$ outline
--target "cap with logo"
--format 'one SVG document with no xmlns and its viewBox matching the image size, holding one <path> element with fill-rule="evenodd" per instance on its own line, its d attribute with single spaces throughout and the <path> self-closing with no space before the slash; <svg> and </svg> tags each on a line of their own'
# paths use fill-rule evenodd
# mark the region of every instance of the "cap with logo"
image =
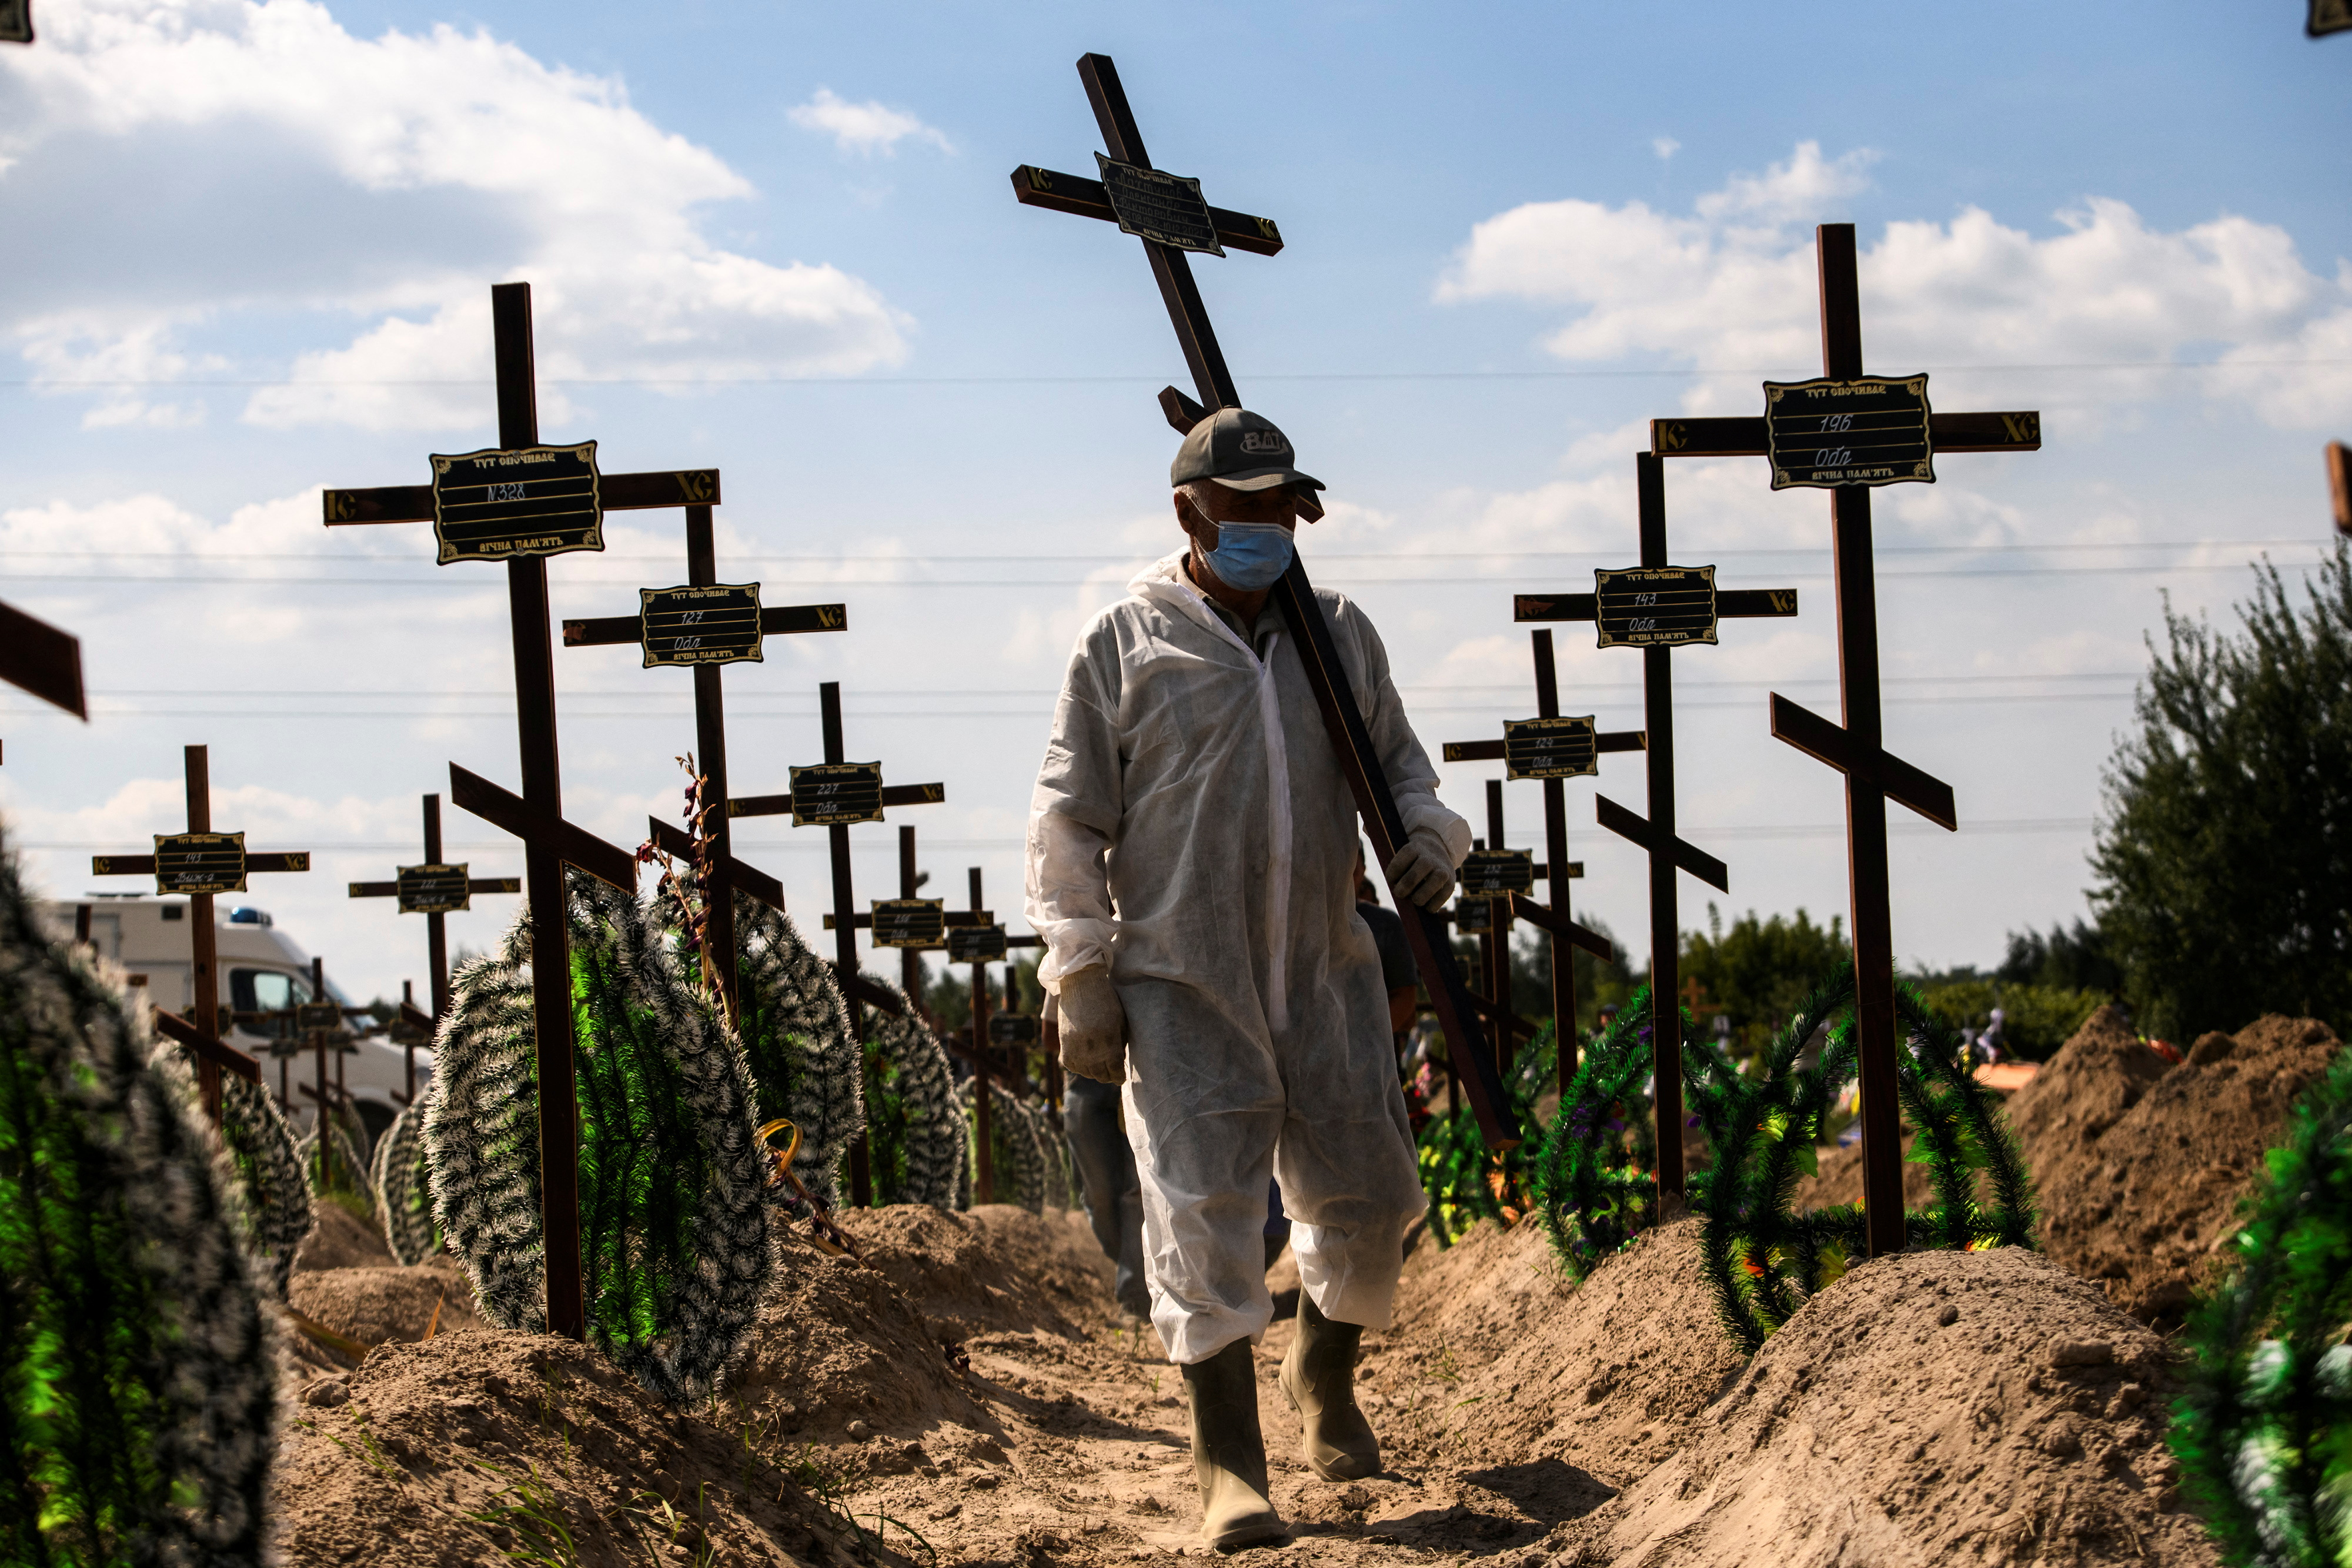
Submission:
<svg viewBox="0 0 2352 1568">
<path fill-rule="evenodd" d="M 1266 418 L 1239 408 L 1221 408 L 1193 426 L 1186 436 L 1171 466 L 1171 486 L 1179 486 L 1193 481 L 1211 480 L 1230 488 L 1251 493 L 1289 485 L 1306 491 L 1325 488 L 1321 482 L 1293 468 L 1294 450 L 1286 436 Z"/>
</svg>

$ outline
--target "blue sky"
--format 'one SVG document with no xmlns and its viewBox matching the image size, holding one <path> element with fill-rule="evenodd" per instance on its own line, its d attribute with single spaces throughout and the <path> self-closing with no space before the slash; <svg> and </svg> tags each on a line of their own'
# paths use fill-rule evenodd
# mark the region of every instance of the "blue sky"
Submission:
<svg viewBox="0 0 2352 1568">
<path fill-rule="evenodd" d="M 2100 777 L 2163 601 L 2226 617 L 2258 552 L 2299 573 L 2326 532 L 2319 444 L 2352 432 L 2352 246 L 2341 162 L 2352 40 L 2305 41 L 2298 5 L 1722 6 L 475 6 L 37 0 L 41 43 L 0 53 L 1 595 L 81 634 L 97 710 L 89 727 L 0 698 L 0 808 L 45 886 L 85 892 L 89 853 L 175 826 L 179 746 L 211 743 L 219 825 L 320 853 L 318 873 L 257 883 L 255 895 L 362 993 L 422 977 L 422 932 L 341 888 L 411 858 L 416 800 L 455 761 L 515 783 L 503 592 L 494 569 L 431 566 L 424 529 L 321 529 L 318 486 L 421 482 L 425 455 L 491 444 L 486 290 L 511 277 L 535 283 L 546 437 L 600 440 L 606 469 L 720 466 L 722 576 L 761 579 L 769 602 L 847 601 L 848 634 L 786 641 L 728 675 L 736 787 L 765 790 L 817 753 L 814 683 L 845 683 L 852 754 L 949 787 L 948 805 L 909 812 L 940 883 L 982 864 L 997 909 L 1017 908 L 1018 837 L 1063 656 L 1082 619 L 1173 538 L 1161 478 L 1173 444 L 1150 399 L 1183 370 L 1137 246 L 1107 226 L 1017 207 L 1006 174 L 1018 162 L 1085 172 L 1098 141 L 1071 62 L 1088 48 L 1116 57 L 1158 164 L 1202 178 L 1212 201 L 1280 219 L 1289 248 L 1196 267 L 1246 401 L 1281 422 L 1339 504 L 1306 544 L 1318 580 L 1358 595 L 1383 631 L 1425 741 L 1481 737 L 1534 708 L 1513 590 L 1574 588 L 1633 558 L 1631 457 L 1650 415 L 1754 410 L 1760 380 L 1813 371 L 1810 225 L 1857 223 L 1871 368 L 1930 373 L 1938 407 L 2042 409 L 2043 453 L 1940 461 L 1938 484 L 1885 492 L 1879 509 L 1890 743 L 1958 790 L 1963 832 L 1897 834 L 1897 950 L 1937 966 L 1997 958 L 2006 931 L 2080 913 Z M 1670 467 L 1673 553 L 1736 584 L 1799 586 L 1805 613 L 1677 658 L 1685 833 L 1732 865 L 1730 910 L 1843 909 L 1843 859 L 1835 779 L 1765 735 L 1767 689 L 1835 712 L 1825 500 L 1769 491 L 1752 459 Z M 634 845 L 693 736 L 686 679 L 608 650 L 558 653 L 568 806 L 577 820 Z M 614 614 L 684 573 L 675 514 L 615 515 L 607 554 L 553 565 L 560 612 Z M 1570 791 L 1583 906 L 1630 937 L 1644 925 L 1636 852 L 1599 832 L 1585 783 Z M 1639 662 L 1561 632 L 1566 706 L 1637 723 Z M 821 837 L 768 823 L 742 834 L 810 926 L 826 901 Z M 486 874 L 520 864 L 496 831 L 452 812 L 448 837 Z M 893 833 L 857 831 L 860 895 L 895 892 Z M 1445 792 L 1483 830 L 1483 768 L 1457 767 Z M 1607 762 L 1599 789 L 1638 809 L 1643 780 L 1633 758 Z M 1510 786 L 1511 840 L 1536 842 L 1538 792 Z M 458 936 L 487 943 L 513 904 L 487 899 Z"/>
</svg>

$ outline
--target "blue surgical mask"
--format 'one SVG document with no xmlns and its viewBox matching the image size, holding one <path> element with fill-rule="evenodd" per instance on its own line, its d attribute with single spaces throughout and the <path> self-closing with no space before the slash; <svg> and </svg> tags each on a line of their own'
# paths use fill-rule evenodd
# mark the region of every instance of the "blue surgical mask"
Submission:
<svg viewBox="0 0 2352 1568">
<path fill-rule="evenodd" d="M 1291 529 L 1276 523 L 1223 522 L 1217 524 L 1219 542 L 1216 548 L 1204 552 L 1205 559 L 1219 580 L 1233 589 L 1249 592 L 1271 587 L 1284 573 L 1293 559 L 1294 539 Z"/>
</svg>

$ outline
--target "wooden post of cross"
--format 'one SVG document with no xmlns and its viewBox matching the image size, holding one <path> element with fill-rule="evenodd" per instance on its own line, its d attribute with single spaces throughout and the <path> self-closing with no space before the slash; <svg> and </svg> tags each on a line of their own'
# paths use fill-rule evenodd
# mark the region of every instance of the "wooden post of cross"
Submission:
<svg viewBox="0 0 2352 1568">
<path fill-rule="evenodd" d="M 835 910 L 827 924 L 835 933 L 835 977 L 846 1008 L 853 1038 L 863 1042 L 863 1006 L 871 1004 L 897 1013 L 900 1007 L 887 990 L 865 980 L 858 971 L 856 931 L 861 924 L 871 925 L 872 916 L 860 917 L 855 908 L 848 831 L 854 823 L 881 821 L 887 806 L 940 803 L 945 800 L 943 783 L 885 787 L 881 764 L 846 762 L 838 682 L 819 685 L 824 763 L 790 769 L 790 793 L 733 800 L 730 813 L 737 817 L 791 814 L 793 827 L 818 825 L 827 827 Z M 850 1148 L 851 1201 L 858 1207 L 871 1206 L 873 1193 L 868 1143 L 862 1131 Z M 873 1103 L 879 1086 L 868 1082 L 866 1100 Z"/>
<path fill-rule="evenodd" d="M 1181 434 L 1214 410 L 1242 403 L 1189 267 L 1188 250 L 1223 256 L 1225 246 L 1271 256 L 1283 247 L 1275 221 L 1206 205 L 1196 182 L 1154 170 L 1111 59 L 1089 53 L 1076 62 L 1109 155 L 1098 158 L 1099 181 L 1022 165 L 1012 172 L 1014 195 L 1024 204 L 1113 222 L 1141 240 L 1200 397 L 1197 403 L 1171 386 L 1160 395 L 1164 415 Z M 1402 821 L 1298 552 L 1273 591 L 1274 601 L 1297 636 L 1296 648 L 1381 867 L 1390 864 L 1405 837 Z M 1450 1049 L 1468 1064 L 1465 1079 L 1484 1134 L 1493 1149 L 1515 1147 L 1521 1139 L 1462 975 L 1453 963 L 1445 919 L 1395 900 Z"/>
<path fill-rule="evenodd" d="M 562 625 L 566 647 L 629 644 L 641 649 L 644 668 L 686 665 L 692 673 L 697 729 L 697 768 L 700 779 L 698 818 L 692 835 L 655 819 L 651 831 L 656 846 L 694 862 L 702 873 L 705 916 L 701 959 L 730 1020 L 738 1016 L 740 991 L 732 892 L 739 888 L 782 911 L 782 884 L 731 856 L 727 758 L 721 675 L 727 663 L 763 662 L 762 641 L 769 635 L 846 630 L 845 605 L 761 606 L 761 583 L 722 585 L 718 582 L 712 507 L 691 505 L 686 508 L 688 584 L 672 589 L 642 589 L 636 615 L 567 621 Z"/>
<path fill-rule="evenodd" d="M 449 992 L 446 914 L 470 910 L 470 896 L 478 894 L 518 894 L 522 890 L 520 879 L 509 877 L 473 878 L 467 862 L 443 863 L 439 794 L 423 795 L 423 864 L 396 867 L 394 882 L 355 882 L 348 884 L 350 898 L 395 897 L 398 914 L 424 914 L 427 924 L 431 1016 L 409 1017 L 414 1004 L 403 997 L 405 1088 L 403 1103 L 412 1103 L 415 1092 L 415 1055 L 418 1030 L 428 1039 L 448 1010 Z"/>
<path fill-rule="evenodd" d="M 2332 442 L 2325 450 L 2325 462 L 2329 486 L 2332 515 L 2336 533 L 2352 537 L 2352 449 L 2340 442 Z"/>
<path fill-rule="evenodd" d="M 451 801 L 523 840 L 531 950 L 547 1310 L 549 1331 L 579 1340 L 585 1333 L 578 1208 L 578 1118 L 564 869 L 567 864 L 634 894 L 635 858 L 562 818 L 546 557 L 575 550 L 602 550 L 602 515 L 610 510 L 718 504 L 720 498 L 717 470 L 603 475 L 595 466 L 595 442 L 563 448 L 539 444 L 530 286 L 518 281 L 491 288 L 499 441 L 498 448 L 434 458 L 431 485 L 323 492 L 322 506 L 328 527 L 432 521 L 441 562 L 497 559 L 507 564 L 522 794 L 519 797 L 452 762 Z"/>
<path fill-rule="evenodd" d="M 1652 1039 L 1661 1192 L 1680 1197 L 1684 1186 L 1677 869 L 1686 870 L 1720 890 L 1728 891 L 1725 863 L 1676 836 L 1671 653 L 1677 646 L 1716 643 L 1721 618 L 1790 618 L 1799 612 L 1794 589 L 1721 590 L 1715 584 L 1715 568 L 1669 565 L 1662 464 L 1653 453 L 1636 456 L 1641 565 L 1633 570 L 1596 571 L 1593 594 L 1516 595 L 1515 619 L 1521 622 L 1590 622 L 1597 624 L 1599 647 L 1634 646 L 1643 652 L 1649 815 L 1643 819 L 1602 796 L 1595 796 L 1598 821 L 1647 851 L 1650 870 Z"/>
<path fill-rule="evenodd" d="M 1950 831 L 1958 826 L 1951 788 L 1884 750 L 1870 490 L 1879 484 L 1933 481 L 1933 457 L 1952 453 L 2037 451 L 2042 444 L 2039 412 L 1936 413 L 1928 405 L 1926 376 L 1865 377 L 1861 338 L 1854 232 L 1852 225 L 1822 225 L 1816 228 L 1824 376 L 1814 382 L 1765 383 L 1766 413 L 1762 417 L 1653 420 L 1653 452 L 1662 457 L 1763 455 L 1770 459 L 1773 488 L 1823 487 L 1832 492 L 1834 587 L 1837 601 L 1842 727 L 1772 693 L 1771 734 L 1844 774 L 1849 827 L 1849 875 L 1856 984 L 1865 1214 L 1871 1255 L 1902 1250 L 1905 1238 L 1885 806 L 1890 798 Z"/>
<path fill-rule="evenodd" d="M 1544 789 L 1547 862 L 1534 875 L 1549 883 L 1549 905 L 1537 906 L 1531 897 L 1516 892 L 1510 896 L 1513 913 L 1548 933 L 1556 1042 L 1556 1082 L 1564 1093 L 1578 1067 L 1577 1004 L 1571 947 L 1580 947 L 1607 964 L 1615 962 L 1614 948 L 1605 937 L 1572 920 L 1570 883 L 1583 874 L 1581 863 L 1570 861 L 1564 780 L 1576 776 L 1597 776 L 1600 754 L 1642 750 L 1644 741 L 1643 731 L 1598 732 L 1593 716 L 1561 716 L 1552 634 L 1546 627 L 1530 632 L 1538 713 L 1534 720 L 1505 721 L 1502 739 L 1444 744 L 1444 761 L 1505 760 L 1507 779 L 1540 779 Z M 1564 876 L 1552 870 L 1565 865 Z"/>
<path fill-rule="evenodd" d="M 88 722 L 78 640 L 70 634 L 0 602 L 0 678 Z"/>
<path fill-rule="evenodd" d="M 94 875 L 153 875 L 159 895 L 185 894 L 192 948 L 190 1027 L 215 1044 L 226 1030 L 219 1008 L 215 894 L 245 891 L 249 873 L 307 873 L 310 868 L 309 852 L 249 852 L 243 832 L 219 833 L 212 831 L 207 747 L 189 746 L 184 748 L 187 831 L 180 835 L 154 835 L 152 853 L 93 856 Z M 216 1124 L 220 1118 L 222 1059 L 215 1051 L 197 1051 L 197 1074 L 204 1108 Z"/>
</svg>

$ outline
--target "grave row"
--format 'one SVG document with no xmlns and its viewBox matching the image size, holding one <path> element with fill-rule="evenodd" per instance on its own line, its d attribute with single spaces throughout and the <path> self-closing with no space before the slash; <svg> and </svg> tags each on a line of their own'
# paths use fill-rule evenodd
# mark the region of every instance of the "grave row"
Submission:
<svg viewBox="0 0 2352 1568">
<path fill-rule="evenodd" d="M 1500 779 L 1488 782 L 1486 838 L 1462 874 L 1463 902 L 1446 916 L 1396 900 L 1457 1081 L 1492 1148 L 1520 1140 L 1504 1083 L 1517 1042 L 1534 1031 L 1510 1009 L 1509 932 L 1522 919 L 1548 935 L 1561 1083 L 1576 1067 L 1573 946 L 1608 957 L 1611 945 L 1573 919 L 1566 786 L 1614 752 L 1645 755 L 1647 814 L 1595 796 L 1598 824 L 1643 848 L 1648 860 L 1660 1187 L 1681 1193 L 1677 872 L 1728 891 L 1726 863 L 1678 836 L 1670 661 L 1675 649 L 1717 644 L 1722 620 L 1797 615 L 1795 591 L 1719 587 L 1713 566 L 1675 565 L 1666 544 L 1664 462 L 1671 457 L 1766 456 L 1771 486 L 1831 491 L 1843 724 L 1770 696 L 1770 733 L 1843 774 L 1857 975 L 1866 1209 L 1874 1253 L 1903 1245 L 1885 810 L 1890 798 L 1950 830 L 1957 822 L 1950 789 L 1883 748 L 1870 493 L 1883 484 L 1933 482 L 1937 455 L 2039 449 L 2038 414 L 1935 413 L 1925 375 L 1866 376 L 1861 349 L 1853 228 L 1832 224 L 1817 231 L 1824 373 L 1816 381 L 1764 383 L 1760 416 L 1654 420 L 1649 451 L 1636 455 L 1639 564 L 1596 572 L 1593 592 L 1517 594 L 1516 622 L 1593 623 L 1601 648 L 1636 648 L 1643 657 L 1644 727 L 1615 733 L 1561 711 L 1551 632 L 1532 632 L 1537 715 L 1490 738 L 1448 744 L 1447 761 L 1495 760 L 1544 787 L 1546 862 L 1507 849 Z M 921 950 L 972 966 L 971 1040 L 950 1044 L 978 1073 L 978 1197 L 987 1201 L 992 1045 L 1024 1046 L 1032 1021 L 992 1016 L 987 966 L 1039 939 L 1009 936 L 985 906 L 977 868 L 964 911 L 919 896 L 912 826 L 900 826 L 900 896 L 856 909 L 848 831 L 897 807 L 943 802 L 942 784 L 886 785 L 881 762 L 849 760 L 836 683 L 821 685 L 824 760 L 791 769 L 788 794 L 734 796 L 728 779 L 722 682 L 728 664 L 761 661 L 767 636 L 846 631 L 845 605 L 763 606 L 761 584 L 720 582 L 713 535 L 721 476 L 710 469 L 604 475 L 593 442 L 543 445 L 538 430 L 530 285 L 492 288 L 499 445 L 431 459 L 430 484 L 323 492 L 326 527 L 431 523 L 440 563 L 503 562 L 508 571 L 521 793 L 450 762 L 450 800 L 523 841 L 523 876 L 478 878 L 440 856 L 438 797 L 425 796 L 423 862 L 350 890 L 427 916 L 433 1011 L 404 1008 L 404 1023 L 426 1030 L 449 1004 L 443 918 L 478 894 L 529 892 L 550 1326 L 582 1333 L 572 1006 L 562 890 L 565 866 L 633 892 L 638 859 L 563 817 L 546 560 L 600 549 L 606 511 L 682 508 L 688 581 L 640 591 L 636 613 L 563 622 L 565 647 L 635 646 L 644 668 L 685 667 L 694 683 L 698 747 L 687 827 L 650 821 L 648 847 L 688 864 L 707 911 L 698 943 L 709 985 L 731 1017 L 739 1004 L 732 895 L 783 907 L 781 884 L 732 853 L 734 818 L 782 814 L 829 834 L 836 976 L 856 1035 L 866 1009 L 902 1005 L 858 973 L 856 932 L 903 951 L 908 993 L 919 992 Z M 1275 221 L 1207 205 L 1196 181 L 1153 169 L 1110 59 L 1088 54 L 1077 65 L 1106 145 L 1094 181 L 1024 164 L 1012 176 L 1022 204 L 1112 222 L 1142 243 L 1199 396 L 1165 388 L 1160 408 L 1179 433 L 1241 400 L 1189 266 L 1190 254 L 1280 253 Z M 99 874 L 143 874 L 191 900 L 197 991 L 189 1019 L 158 1020 L 195 1054 L 206 1104 L 217 1114 L 223 1070 L 259 1079 L 255 1061 L 222 1042 L 210 902 L 256 873 L 307 871 L 307 852 L 256 851 L 212 827 L 205 748 L 188 748 L 187 831 L 156 838 L 152 854 L 97 856 Z M 1298 555 L 1274 589 L 1377 859 L 1385 867 L 1405 837 L 1397 806 Z M 78 650 L 70 636 L 0 605 L 0 677 L 84 715 Z M 318 1103 L 328 1103 L 325 1039 L 341 1019 L 293 1019 L 319 1053 Z M 1479 989 L 1450 958 L 1455 926 L 1480 936 Z M 864 1140 L 849 1155 L 852 1201 L 871 1200 Z"/>
</svg>

